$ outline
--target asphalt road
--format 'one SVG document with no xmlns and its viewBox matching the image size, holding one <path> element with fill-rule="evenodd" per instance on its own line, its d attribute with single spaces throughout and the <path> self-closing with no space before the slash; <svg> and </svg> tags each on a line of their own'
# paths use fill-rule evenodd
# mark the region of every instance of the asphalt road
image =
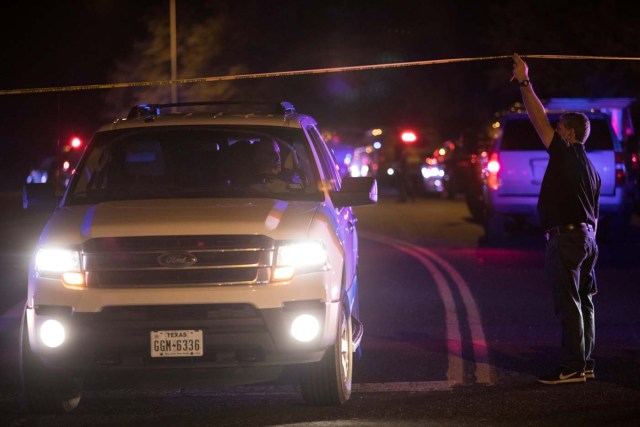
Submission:
<svg viewBox="0 0 640 427">
<path fill-rule="evenodd" d="M 514 235 L 505 247 L 485 247 L 482 227 L 470 220 L 463 200 L 419 199 L 412 203 L 397 203 L 391 194 L 384 194 L 379 205 L 359 208 L 361 312 L 365 328 L 362 357 L 355 365 L 352 399 L 343 407 L 315 407 L 304 404 L 295 384 L 295 372 L 287 371 L 280 380 L 271 383 L 219 388 L 205 384 L 162 387 L 142 383 L 126 388 L 107 382 L 90 384 L 76 412 L 65 415 L 34 415 L 24 411 L 17 379 L 17 321 L 24 288 L 26 261 L 44 219 L 24 216 L 13 196 L 2 199 L 6 207 L 0 215 L 0 261 L 3 270 L 0 334 L 0 419 L 3 425 L 101 426 L 105 425 L 148 426 L 272 426 L 279 425 L 344 426 L 457 426 L 498 425 L 563 426 L 640 425 L 640 265 L 640 222 L 636 217 L 625 246 L 603 245 L 597 271 L 600 291 L 596 299 L 596 379 L 585 384 L 545 386 L 536 382 L 537 375 L 556 368 L 559 338 L 557 321 L 553 315 L 550 292 L 544 282 L 542 272 L 543 241 L 534 232 Z"/>
</svg>

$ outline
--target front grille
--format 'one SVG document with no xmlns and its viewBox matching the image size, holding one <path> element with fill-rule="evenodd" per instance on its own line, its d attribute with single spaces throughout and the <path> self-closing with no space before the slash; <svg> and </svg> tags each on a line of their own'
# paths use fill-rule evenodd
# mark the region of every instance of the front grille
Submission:
<svg viewBox="0 0 640 427">
<path fill-rule="evenodd" d="M 261 333 L 266 330 L 263 318 L 256 308 L 248 304 L 195 304 L 191 305 L 161 305 L 139 306 L 107 306 L 99 313 L 75 313 L 78 324 L 92 335 L 101 336 L 100 341 L 104 341 L 108 337 L 107 341 L 115 341 L 119 339 L 137 335 L 147 337 L 149 330 L 162 329 L 204 329 L 207 334 Z"/>
<path fill-rule="evenodd" d="M 266 236 L 248 235 L 224 235 L 222 236 L 164 236 L 97 238 L 85 242 L 82 247 L 83 264 L 86 275 L 87 286 L 91 288 L 127 288 L 259 284 L 268 282 L 270 270 L 273 263 L 274 241 Z"/>
<path fill-rule="evenodd" d="M 75 367 L 83 363 L 90 367 L 98 366 L 107 367 L 161 367 L 216 366 L 259 361 L 264 360 L 266 351 L 272 351 L 273 345 L 265 321 L 260 311 L 250 304 L 201 304 L 177 305 L 164 305 L 108 306 L 98 313 L 73 313 L 70 326 L 73 331 L 71 339 L 73 343 L 69 348 L 73 352 L 65 357 L 63 363 L 74 361 Z M 200 357 L 152 358 L 150 354 L 150 331 L 159 330 L 191 330 L 203 330 L 204 355 Z"/>
</svg>

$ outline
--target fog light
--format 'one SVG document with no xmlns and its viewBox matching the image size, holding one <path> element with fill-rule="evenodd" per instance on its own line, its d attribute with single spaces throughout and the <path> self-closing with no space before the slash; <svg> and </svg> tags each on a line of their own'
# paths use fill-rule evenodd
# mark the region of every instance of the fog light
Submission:
<svg viewBox="0 0 640 427">
<path fill-rule="evenodd" d="M 292 336 L 297 340 L 301 342 L 309 342 L 315 338 L 319 334 L 320 326 L 318 320 L 313 316 L 308 314 L 304 314 L 295 318 L 292 323 L 290 331 Z"/>
<path fill-rule="evenodd" d="M 64 342 L 65 338 L 65 331 L 63 325 L 57 320 L 50 319 L 45 321 L 42 325 L 40 329 L 40 336 L 43 343 L 47 346 L 51 348 L 55 348 L 59 346 Z"/>
</svg>

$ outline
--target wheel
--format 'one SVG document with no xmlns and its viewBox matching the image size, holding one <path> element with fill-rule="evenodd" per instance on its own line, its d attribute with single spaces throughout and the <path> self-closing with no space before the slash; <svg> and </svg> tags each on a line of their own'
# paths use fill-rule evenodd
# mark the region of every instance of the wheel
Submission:
<svg viewBox="0 0 640 427">
<path fill-rule="evenodd" d="M 303 398 L 307 403 L 317 405 L 342 405 L 350 398 L 352 387 L 353 359 L 352 323 L 346 299 L 343 299 L 339 316 L 338 329 L 335 343 L 325 354 L 321 361 L 303 368 L 300 379 L 300 385 Z"/>
<path fill-rule="evenodd" d="M 46 413 L 65 413 L 70 412 L 78 406 L 81 396 L 82 380 L 68 375 L 52 372 L 44 367 L 42 363 L 30 349 L 25 311 L 21 325 L 20 364 L 23 393 L 29 412 Z"/>
</svg>

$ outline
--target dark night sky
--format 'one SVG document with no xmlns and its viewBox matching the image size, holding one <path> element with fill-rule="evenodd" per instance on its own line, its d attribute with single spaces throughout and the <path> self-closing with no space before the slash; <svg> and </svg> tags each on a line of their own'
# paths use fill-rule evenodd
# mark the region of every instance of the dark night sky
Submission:
<svg viewBox="0 0 640 427">
<path fill-rule="evenodd" d="M 576 3 L 568 0 L 513 1 L 328 1 L 307 0 L 287 1 L 221 1 L 201 2 L 177 0 L 178 28 L 208 16 L 223 16 L 228 24 L 220 63 L 243 64 L 250 73 L 439 59 L 495 56 L 513 53 L 637 57 L 640 44 L 640 24 L 632 7 L 615 0 Z M 446 137 L 452 137 L 460 129 L 473 128 L 491 118 L 492 114 L 518 100 L 518 88 L 508 84 L 512 63 L 508 59 L 478 62 L 281 78 L 271 80 L 239 82 L 238 91 L 247 99 L 259 86 L 264 93 L 291 100 L 328 127 L 353 126 L 370 127 L 416 121 L 437 128 Z M 3 43 L 0 89 L 12 89 L 108 83 L 115 63 L 128 57 L 133 44 L 145 38 L 150 17 L 169 13 L 169 0 L 132 1 L 112 0 L 62 0 L 53 2 L 4 2 L 0 27 Z M 56 141 L 77 133 L 87 139 L 104 120 L 104 90 L 0 96 L 1 187 L 18 186 L 32 165 L 55 149 Z M 540 96 L 612 96 L 639 97 L 640 72 L 637 63 L 530 60 L 531 74 Z M 220 75 L 216 69 L 209 74 L 189 77 L 204 77 Z"/>
</svg>

